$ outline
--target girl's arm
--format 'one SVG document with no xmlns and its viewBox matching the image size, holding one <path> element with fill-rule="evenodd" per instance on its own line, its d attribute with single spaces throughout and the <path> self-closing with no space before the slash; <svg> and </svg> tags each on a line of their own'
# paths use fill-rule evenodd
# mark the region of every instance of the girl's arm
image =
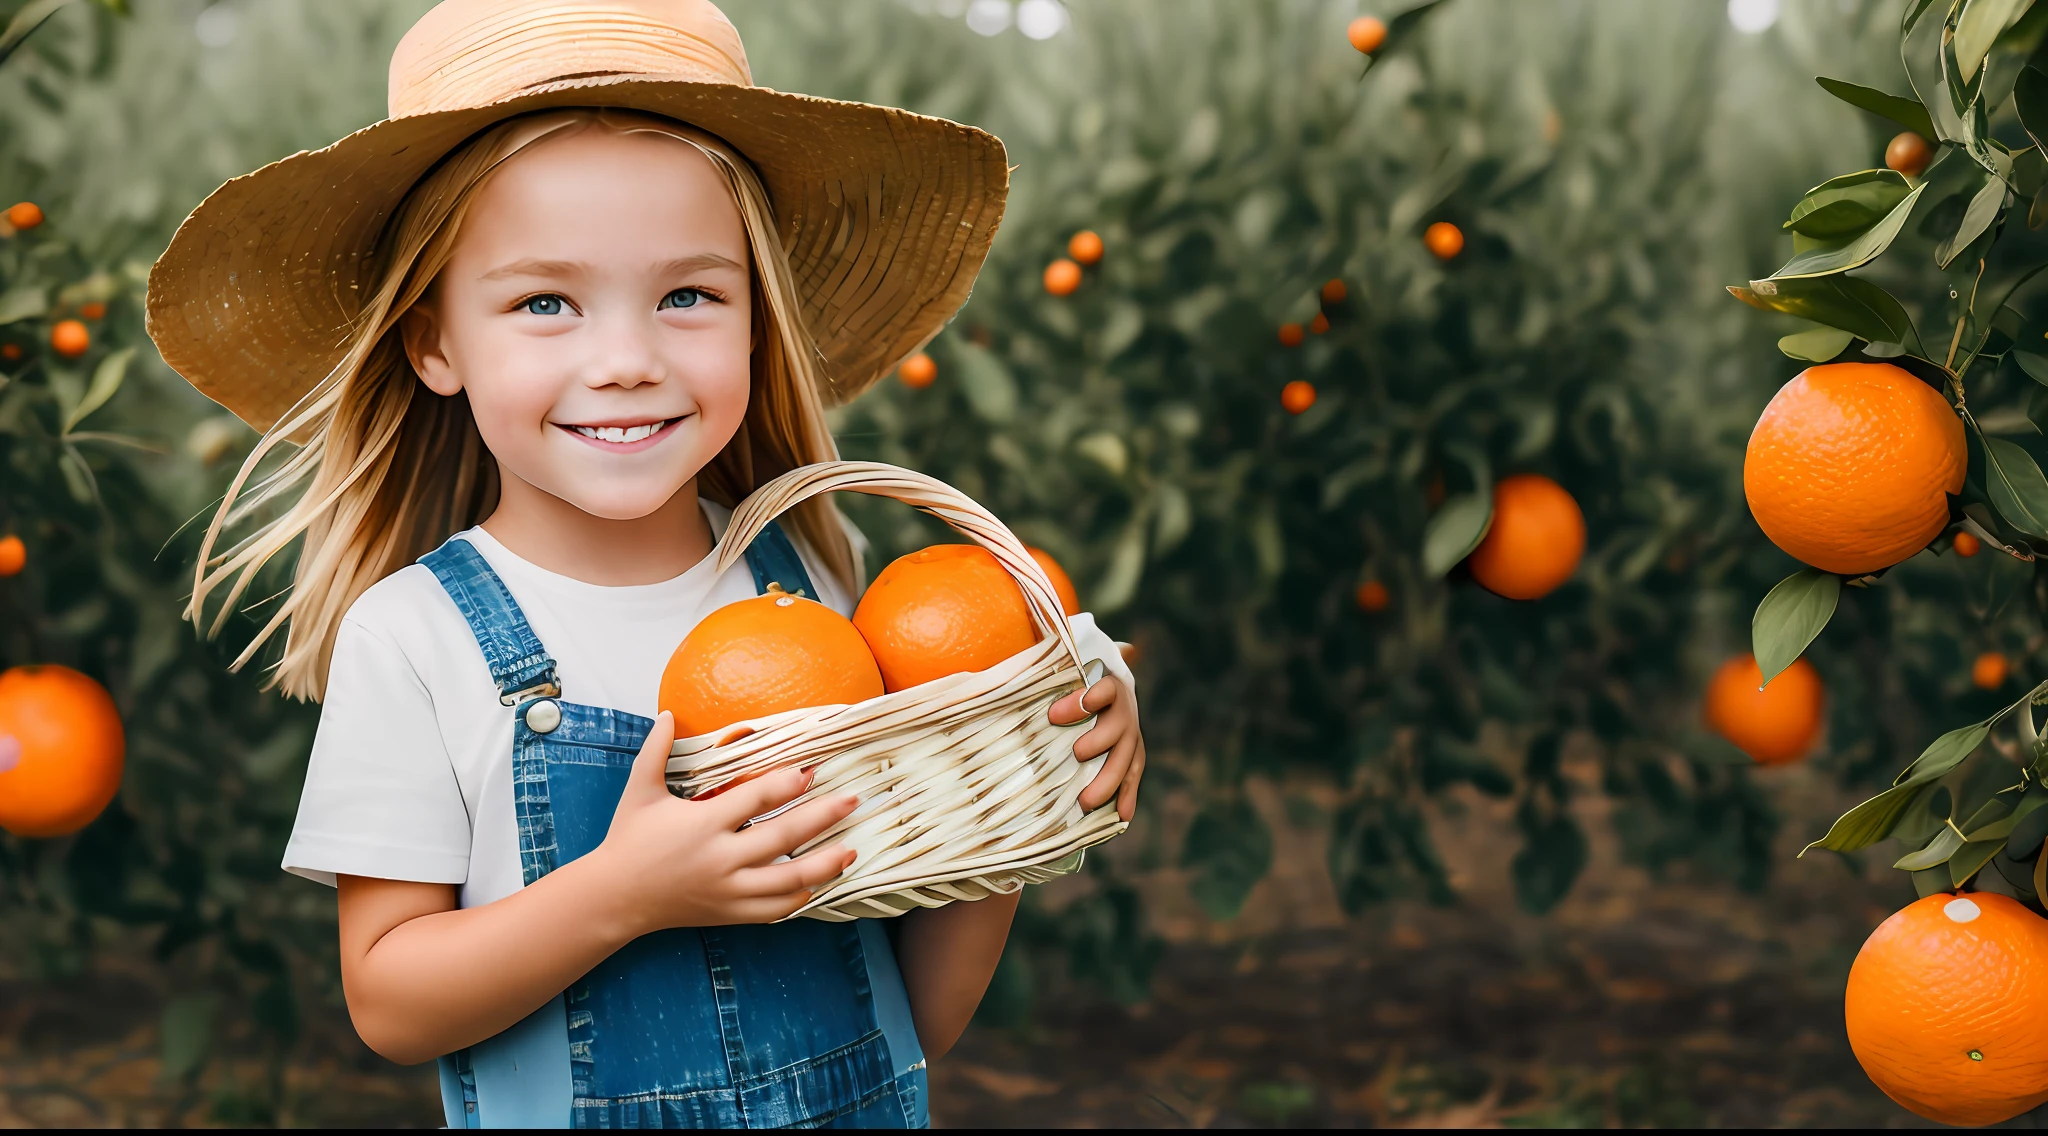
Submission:
<svg viewBox="0 0 2048 1136">
<path fill-rule="evenodd" d="M 802 795 L 811 775 L 792 770 L 761 778 L 701 803 L 674 798 L 663 778 L 675 727 L 663 712 L 640 752 L 606 838 L 598 848 L 504 899 L 477 908 L 458 910 L 454 886 L 342 876 L 339 881 L 341 967 L 345 995 L 356 1030 L 373 1050 L 402 1065 L 422 1062 L 493 1036 L 527 1016 L 634 938 L 667 927 L 767 922 L 790 914 L 853 861 L 852 852 L 830 845 L 781 864 L 773 863 L 849 814 L 856 803 L 849 797 L 821 799 L 740 831 L 741 824 Z"/>
<path fill-rule="evenodd" d="M 1000 959 L 1022 892 L 904 914 L 898 952 L 919 1043 L 928 1061 L 937 1060 L 953 1047 L 976 1011 Z M 1075 745 L 1076 760 L 1087 761 L 1108 752 L 1110 756 L 1078 800 L 1089 811 L 1115 798 L 1121 819 L 1131 820 L 1146 756 L 1133 699 L 1116 678 L 1106 678 L 1086 690 L 1059 700 L 1049 713 L 1055 724 L 1071 724 L 1094 712 L 1098 721 Z"/>
</svg>

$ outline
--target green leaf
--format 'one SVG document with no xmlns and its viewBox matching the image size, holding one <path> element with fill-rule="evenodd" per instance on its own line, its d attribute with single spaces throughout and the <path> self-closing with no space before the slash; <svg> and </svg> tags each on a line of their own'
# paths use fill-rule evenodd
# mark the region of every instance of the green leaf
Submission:
<svg viewBox="0 0 2048 1136">
<path fill-rule="evenodd" d="M 1241 797 L 1209 802 L 1196 815 L 1186 833 L 1180 859 L 1181 866 L 1196 871 L 1189 889 L 1208 917 L 1220 922 L 1234 918 L 1252 889 L 1267 873 L 1272 863 L 1273 845 L 1270 831 L 1249 802 Z"/>
<path fill-rule="evenodd" d="M 2048 387 L 2048 356 L 2015 349 L 2012 354 L 2017 364 L 2027 375 L 2043 385 Z"/>
<path fill-rule="evenodd" d="M 1956 232 L 1936 249 L 1937 267 L 1945 268 L 1993 224 L 2003 206 L 2008 190 L 2006 183 L 1998 178 L 1985 173 L 1982 183 L 1972 197 Z"/>
<path fill-rule="evenodd" d="M 16 12 L 0 35 L 0 62 L 4 62 L 29 36 L 58 10 L 70 0 L 31 0 Z"/>
<path fill-rule="evenodd" d="M 1869 87 L 1821 76 L 1815 80 L 1826 91 L 1851 105 L 1878 115 L 1916 132 L 1931 141 L 1939 138 L 1925 106 L 1919 100 L 1889 94 Z"/>
<path fill-rule="evenodd" d="M 1994 719 L 1988 719 L 1971 725 L 1952 730 L 1938 737 L 1900 776 L 1896 784 L 1900 786 L 1930 781 L 1942 776 L 1977 749 L 1988 735 Z"/>
<path fill-rule="evenodd" d="M 2005 520 L 2028 535 L 2048 539 L 2048 481 L 2031 455 L 2016 443 L 1984 435 L 1982 441 L 1987 460 L 1984 478 L 1991 502 Z"/>
<path fill-rule="evenodd" d="M 1777 279 L 1819 276 L 1849 271 L 1873 260 L 1886 250 L 1901 230 L 1926 184 L 1915 187 L 1875 224 L 1852 238 L 1837 240 L 1815 240 L 1804 250 L 1795 251 L 1795 255 L 1770 278 Z M 1838 206 L 1854 211 L 1856 207 L 1839 201 L 1836 206 L 1825 207 L 1830 211 Z"/>
<path fill-rule="evenodd" d="M 2023 127 L 2038 148 L 2042 146 L 2044 139 L 2048 139 L 2048 74 L 2031 66 L 2021 71 L 2014 84 L 2013 105 Z"/>
<path fill-rule="evenodd" d="M 1992 718 L 1948 732 L 1935 740 L 1899 777 L 1894 786 L 1849 810 L 1835 821 L 1825 836 L 1802 849 L 1801 856 L 1817 847 L 1846 853 L 1867 847 L 1887 837 L 1916 801 L 1922 788 L 1948 772 L 1973 752 L 1989 734 Z"/>
<path fill-rule="evenodd" d="M 1847 349 L 1854 337 L 1848 332 L 1833 328 L 1822 327 L 1781 337 L 1778 341 L 1779 350 L 1788 357 L 1807 361 L 1824 363 L 1834 359 Z M 2044 365 L 2048 365 L 2048 359 L 2043 359 Z"/>
<path fill-rule="evenodd" d="M 1909 316 L 1898 300 L 1876 285 L 1857 277 L 1837 275 L 1813 278 L 1771 279 L 1752 281 L 1750 287 L 1729 287 L 1731 295 L 1761 310 L 1782 312 L 1845 331 L 1874 344 L 1889 343 L 1902 345 L 1907 351 L 1919 356 L 1925 353 Z"/>
<path fill-rule="evenodd" d="M 1838 604 L 1841 582 L 1837 575 L 1809 567 L 1788 576 L 1770 591 L 1754 612 L 1752 628 L 1753 650 L 1765 685 L 1793 663 L 1830 620 Z"/>
<path fill-rule="evenodd" d="M 100 407 L 117 392 L 123 382 L 128 365 L 137 351 L 132 346 L 110 354 L 99 363 L 82 399 L 64 417 L 61 433 L 69 434 L 76 425 Z"/>
<path fill-rule="evenodd" d="M 18 285 L 0 294 L 0 326 L 44 315 L 47 310 L 47 298 L 44 289 L 33 285 Z"/>
<path fill-rule="evenodd" d="M 211 1049 L 218 999 L 212 994 L 188 994 L 175 997 L 167 1002 L 161 1016 L 160 1033 L 162 1052 L 158 1078 L 165 1083 L 182 1081 L 196 1076 L 203 1067 Z"/>
<path fill-rule="evenodd" d="M 1014 417 L 1018 404 L 1017 386 L 1007 367 L 989 350 L 971 342 L 957 341 L 954 345 L 957 375 L 961 388 L 973 410 L 986 421 L 996 424 L 1006 423 Z"/>
<path fill-rule="evenodd" d="M 1428 520 L 1424 534 L 1422 556 L 1423 569 L 1428 576 L 1441 577 L 1471 553 L 1485 537 L 1492 519 L 1492 502 L 1490 492 L 1453 495 Z"/>
<path fill-rule="evenodd" d="M 1977 72 L 1996 39 L 2029 8 L 2031 0 L 1968 0 L 1956 22 L 1953 42 L 1958 67 L 1965 73 Z"/>
<path fill-rule="evenodd" d="M 1951 825 L 1944 825 L 1924 848 L 1900 857 L 1892 866 L 1898 869 L 1909 871 L 1924 870 L 1946 862 L 1965 842 L 1963 836 Z"/>
<path fill-rule="evenodd" d="M 1820 239 L 1841 239 L 1861 233 L 1885 217 L 1901 202 L 1910 196 L 1912 187 L 1904 176 L 1889 169 L 1870 169 L 1833 178 L 1809 190 L 1794 208 L 1781 229 Z"/>
<path fill-rule="evenodd" d="M 1146 518 L 1139 513 L 1127 524 L 1111 555 L 1108 569 L 1092 594 L 1092 610 L 1101 613 L 1113 612 L 1127 605 L 1135 595 L 1145 567 L 1145 536 Z"/>
<path fill-rule="evenodd" d="M 1968 841 L 1951 856 L 1948 862 L 1953 886 L 1960 888 L 1981 870 L 2002 848 L 2003 840 Z"/>
</svg>

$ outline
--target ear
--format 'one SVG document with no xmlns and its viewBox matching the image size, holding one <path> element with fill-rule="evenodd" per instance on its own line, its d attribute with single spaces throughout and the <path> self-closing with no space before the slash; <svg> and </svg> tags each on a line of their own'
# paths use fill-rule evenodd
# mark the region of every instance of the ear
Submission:
<svg viewBox="0 0 2048 1136">
<path fill-rule="evenodd" d="M 462 389 L 460 377 L 446 354 L 438 312 L 430 301 L 424 298 L 400 316 L 399 329 L 405 351 L 415 372 L 426 387 L 443 396 L 452 396 Z"/>
</svg>

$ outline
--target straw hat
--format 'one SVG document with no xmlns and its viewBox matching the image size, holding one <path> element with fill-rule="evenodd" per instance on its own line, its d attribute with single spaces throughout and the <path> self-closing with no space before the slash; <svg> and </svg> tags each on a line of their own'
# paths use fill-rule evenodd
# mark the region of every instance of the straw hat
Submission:
<svg viewBox="0 0 2048 1136">
<path fill-rule="evenodd" d="M 465 140 L 510 115 L 561 107 L 620 107 L 674 118 L 719 135 L 754 163 L 768 190 L 809 326 L 825 357 L 829 404 L 852 399 L 936 334 L 967 297 L 1002 214 L 1009 174 L 1001 141 L 972 127 L 891 108 L 791 94 L 753 85 L 738 32 L 709 0 L 445 0 L 422 18 L 399 43 L 389 69 L 389 117 L 318 151 L 298 153 L 221 186 L 186 219 L 150 275 L 147 325 L 165 360 L 194 386 L 260 430 L 269 427 L 338 363 L 362 299 L 373 289 L 374 249 L 387 218 L 423 173 Z"/>
</svg>

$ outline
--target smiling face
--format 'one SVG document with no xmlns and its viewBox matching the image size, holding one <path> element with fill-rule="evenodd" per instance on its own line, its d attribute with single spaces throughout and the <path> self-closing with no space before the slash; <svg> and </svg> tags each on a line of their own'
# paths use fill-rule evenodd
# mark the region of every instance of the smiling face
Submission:
<svg viewBox="0 0 2048 1136">
<path fill-rule="evenodd" d="M 531 488 L 608 521 L 644 518 L 674 498 L 733 437 L 748 409 L 753 331 L 748 243 L 740 213 L 725 178 L 705 155 L 689 144 L 663 134 L 587 129 L 533 143 L 510 158 L 477 190 L 447 263 L 429 294 L 402 322 L 406 350 L 421 380 L 440 395 L 466 390 L 480 435 L 500 466 L 508 506 Z"/>
</svg>

